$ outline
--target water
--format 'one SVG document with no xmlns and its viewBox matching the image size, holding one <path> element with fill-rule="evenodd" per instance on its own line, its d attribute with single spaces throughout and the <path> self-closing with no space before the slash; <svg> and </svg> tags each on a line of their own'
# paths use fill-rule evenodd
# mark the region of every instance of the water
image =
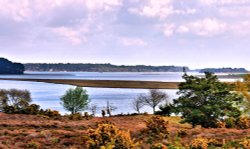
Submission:
<svg viewBox="0 0 250 149">
<path fill-rule="evenodd" d="M 157 73 L 159 72 L 149 73 L 121 72 L 106 72 L 102 73 L 96 72 L 26 72 L 25 75 L 0 75 L 1 78 L 28 78 L 51 79 L 83 79 L 106 80 L 136 80 L 157 81 L 161 81 L 178 82 L 182 81 L 182 73 L 175 73 L 165 72 Z M 67 113 L 63 108 L 60 103 L 60 97 L 64 94 L 67 89 L 74 87 L 70 85 L 66 85 L 43 83 L 34 82 L 12 81 L 0 81 L 0 88 L 5 89 L 9 89 L 13 88 L 20 89 L 26 89 L 30 91 L 32 96 L 32 102 L 39 105 L 44 109 L 50 108 L 51 109 L 60 111 L 61 115 Z M 97 114 L 100 115 L 101 110 L 103 110 L 109 100 L 109 103 L 118 108 L 111 113 L 116 114 L 124 113 L 124 114 L 137 112 L 132 108 L 132 101 L 140 94 L 149 92 L 145 89 L 131 89 L 97 88 L 91 88 L 85 87 L 89 95 L 91 100 L 90 105 L 95 103 L 98 107 Z M 178 96 L 176 94 L 177 90 L 171 90 L 164 90 L 169 96 L 171 101 Z M 152 109 L 149 107 L 145 107 L 140 111 L 145 112 L 152 113 Z"/>
</svg>

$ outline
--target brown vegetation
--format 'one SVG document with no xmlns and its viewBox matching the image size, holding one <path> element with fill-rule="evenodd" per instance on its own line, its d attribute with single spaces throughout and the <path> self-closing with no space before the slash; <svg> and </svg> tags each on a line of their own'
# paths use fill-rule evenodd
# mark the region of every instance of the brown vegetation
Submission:
<svg viewBox="0 0 250 149">
<path fill-rule="evenodd" d="M 155 118 L 159 123 L 155 124 L 150 122 L 151 115 L 123 116 L 103 117 L 105 118 L 98 117 L 90 119 L 75 120 L 70 120 L 66 117 L 62 117 L 58 119 L 52 119 L 47 117 L 32 115 L 8 114 L 0 113 L 0 148 L 86 148 L 88 140 L 88 132 L 89 128 L 96 128 L 96 123 L 99 123 L 103 121 L 110 121 L 118 128 L 125 131 L 129 131 L 132 139 L 139 141 L 141 137 L 144 138 L 149 134 L 141 133 L 150 128 L 150 132 L 154 130 L 154 128 L 148 127 L 147 124 L 151 126 L 157 126 L 159 124 L 164 123 L 161 119 Z M 215 140 L 214 142 L 221 144 L 225 144 L 233 140 L 243 140 L 243 143 L 247 144 L 249 140 L 245 139 L 246 137 L 250 137 L 250 129 L 245 129 L 209 128 L 203 128 L 199 127 L 193 128 L 188 124 L 179 124 L 180 118 L 178 117 L 162 117 L 165 121 L 169 121 L 166 125 L 168 136 L 167 138 L 163 137 L 163 143 L 176 145 L 180 144 L 183 146 L 190 146 L 191 141 L 195 146 L 204 143 L 199 141 L 206 140 L 211 143 L 211 140 Z M 141 142 L 145 148 L 149 148 L 150 145 L 145 142 Z M 159 142 L 153 140 L 152 144 Z"/>
</svg>

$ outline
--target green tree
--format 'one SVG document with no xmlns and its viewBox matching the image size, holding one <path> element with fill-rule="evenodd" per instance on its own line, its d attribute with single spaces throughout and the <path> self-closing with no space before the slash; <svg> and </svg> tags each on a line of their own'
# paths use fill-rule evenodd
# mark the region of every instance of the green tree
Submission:
<svg viewBox="0 0 250 149">
<path fill-rule="evenodd" d="M 231 91 L 232 89 L 228 84 L 220 82 L 217 77 L 211 73 L 206 72 L 204 77 L 198 77 L 190 75 L 184 74 L 183 78 L 184 78 L 186 82 L 180 83 L 178 92 L 179 98 L 174 100 L 174 105 L 178 113 L 180 113 L 184 119 L 183 122 L 187 122 L 192 124 L 193 126 L 200 125 L 204 127 L 216 127 L 216 123 L 223 117 L 232 117 L 236 118 L 240 116 L 241 113 L 238 105 L 243 101 L 243 97 Z"/>
<path fill-rule="evenodd" d="M 66 110 L 71 112 L 71 114 L 74 114 L 80 111 L 82 111 L 86 109 L 89 102 L 89 97 L 87 93 L 87 91 L 80 87 L 76 87 L 75 89 L 71 89 L 67 90 L 65 94 L 61 97 L 61 103 Z"/>
</svg>

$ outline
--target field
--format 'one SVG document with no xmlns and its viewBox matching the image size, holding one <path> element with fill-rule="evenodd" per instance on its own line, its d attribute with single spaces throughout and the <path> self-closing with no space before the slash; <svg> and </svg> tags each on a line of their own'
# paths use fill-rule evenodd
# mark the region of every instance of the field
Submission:
<svg viewBox="0 0 250 149">
<path fill-rule="evenodd" d="M 151 115 L 122 116 L 106 117 L 97 117 L 89 119 L 77 120 L 70 120 L 62 117 L 58 119 L 51 119 L 51 118 L 33 115 L 26 115 L 6 114 L 0 113 L 0 149 L 11 148 L 72 148 L 70 149 L 79 148 L 86 148 L 86 144 L 87 132 L 88 128 L 96 126 L 96 122 L 106 121 L 110 121 L 123 130 L 129 130 L 132 138 L 136 140 L 140 136 L 140 132 L 146 127 L 145 121 L 151 117 Z M 188 124 L 179 124 L 180 118 L 178 117 L 164 117 L 165 120 L 169 122 L 168 128 L 169 134 L 167 141 L 174 142 L 176 141 L 176 137 L 178 132 L 182 131 L 183 135 L 178 138 L 180 143 L 184 145 L 189 145 L 194 138 L 201 137 L 216 139 L 219 143 L 224 144 L 232 140 L 239 140 L 250 136 L 250 129 L 229 129 L 223 128 L 211 129 L 207 129 L 199 127 L 193 128 Z M 149 148 L 150 144 L 145 144 L 141 143 L 144 148 Z"/>
</svg>

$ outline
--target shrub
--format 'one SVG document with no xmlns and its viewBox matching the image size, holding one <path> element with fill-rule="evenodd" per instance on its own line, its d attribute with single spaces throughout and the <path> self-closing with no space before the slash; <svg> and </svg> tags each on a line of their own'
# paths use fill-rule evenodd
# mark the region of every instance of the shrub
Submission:
<svg viewBox="0 0 250 149">
<path fill-rule="evenodd" d="M 71 114 L 67 117 L 71 120 L 82 120 L 82 115 L 80 113 L 76 113 L 75 114 Z"/>
<path fill-rule="evenodd" d="M 196 138 L 192 140 L 191 144 L 191 148 L 196 149 L 207 149 L 208 147 L 209 140 L 208 139 L 199 137 L 200 138 Z"/>
<path fill-rule="evenodd" d="M 88 138 L 87 144 L 88 148 L 93 149 L 101 148 L 116 149 L 126 149 L 130 148 L 131 149 L 136 148 L 137 144 L 133 142 L 133 141 L 130 136 L 129 132 L 123 131 L 118 129 L 115 125 L 111 123 L 103 122 L 104 123 L 99 123 L 96 129 L 89 129 L 88 132 L 89 140 Z"/>
<path fill-rule="evenodd" d="M 225 127 L 228 128 L 235 128 L 236 126 L 236 120 L 232 117 L 228 117 L 230 118 L 226 118 L 225 121 Z"/>
<path fill-rule="evenodd" d="M 155 141 L 160 141 L 167 138 L 167 137 L 169 133 L 167 129 L 168 124 L 169 123 L 162 118 L 163 117 L 157 116 L 152 116 L 151 118 L 146 121 L 146 127 L 142 132 L 142 133 L 147 135 L 147 142 L 150 143 L 154 142 Z"/>
<path fill-rule="evenodd" d="M 237 121 L 237 126 L 242 129 L 246 129 L 250 128 L 250 118 L 248 117 L 240 117 Z"/>
<path fill-rule="evenodd" d="M 250 148 L 250 139 L 245 139 L 238 144 L 242 145 L 243 148 L 248 149 Z"/>
<path fill-rule="evenodd" d="M 47 109 L 44 111 L 45 110 L 41 110 L 39 114 L 42 115 L 49 116 L 47 117 L 53 118 L 57 118 L 61 116 L 59 112 L 55 110 Z"/>
<path fill-rule="evenodd" d="M 155 143 L 157 144 L 153 144 L 150 148 L 151 149 L 168 149 L 167 146 L 163 145 L 165 144 L 159 143 Z"/>
<path fill-rule="evenodd" d="M 34 149 L 38 149 L 40 145 L 39 143 L 32 141 L 30 142 L 28 142 L 27 147 L 28 148 Z"/>
</svg>

